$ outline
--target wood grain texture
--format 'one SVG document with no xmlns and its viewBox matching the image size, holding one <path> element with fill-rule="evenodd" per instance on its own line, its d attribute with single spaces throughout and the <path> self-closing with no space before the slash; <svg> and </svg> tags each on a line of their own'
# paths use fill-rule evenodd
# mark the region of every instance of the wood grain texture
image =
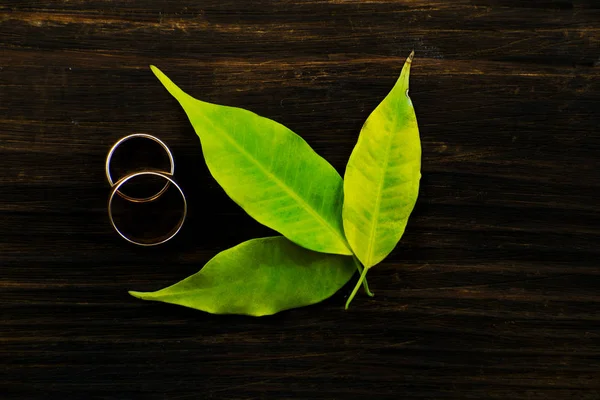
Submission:
<svg viewBox="0 0 600 400">
<path fill-rule="evenodd" d="M 336 399 L 600 399 L 600 267 L 598 193 L 599 188 L 600 6 L 595 0 L 460 0 L 454 1 L 400 0 L 338 1 L 101 0 L 15 1 L 0 1 L 0 316 L 0 390 L 3 398 Z M 303 137 L 342 174 L 363 121 L 391 88 L 409 51 L 415 50 L 410 87 L 423 142 L 422 193 L 403 240 L 389 258 L 368 276 L 376 297 L 358 296 L 347 313 L 342 307 L 352 285 L 324 303 L 266 318 L 218 317 L 173 306 L 142 302 L 128 296 L 127 289 L 156 290 L 193 273 L 218 252 L 246 240 L 271 234 L 227 198 L 205 168 L 199 143 L 182 110 L 153 77 L 147 65 L 155 64 L 192 95 L 216 103 L 243 107 L 285 124 Z M 117 139 L 134 131 L 155 134 L 172 147 L 177 163 L 176 178 L 187 194 L 191 214 L 180 234 L 166 245 L 151 249 L 130 246 L 112 231 L 106 215 L 107 186 L 102 169 L 107 151 Z"/>
</svg>

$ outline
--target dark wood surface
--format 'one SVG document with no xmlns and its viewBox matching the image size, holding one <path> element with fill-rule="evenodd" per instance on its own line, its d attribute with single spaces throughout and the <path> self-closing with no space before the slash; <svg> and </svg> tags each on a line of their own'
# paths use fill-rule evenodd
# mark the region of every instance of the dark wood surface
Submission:
<svg viewBox="0 0 600 400">
<path fill-rule="evenodd" d="M 598 192 L 600 188 L 600 5 L 597 0 L 316 1 L 132 0 L 10 1 L 0 1 L 0 313 L 0 390 L 2 398 L 311 399 L 600 399 L 600 269 Z M 412 48 L 416 53 L 410 87 L 420 125 L 423 148 L 423 177 L 420 198 L 404 238 L 388 259 L 369 274 L 374 299 L 360 293 L 346 313 L 342 306 L 352 284 L 322 304 L 259 319 L 211 315 L 179 307 L 136 300 L 126 290 L 156 290 L 195 272 L 216 253 L 243 241 L 272 234 L 230 201 L 206 170 L 198 140 L 180 107 L 153 76 L 147 65 L 156 64 L 184 89 L 203 100 L 246 108 L 290 126 L 342 173 L 363 121 L 388 92 Z M 156 134 L 172 148 L 177 162 L 176 178 L 188 196 L 190 215 L 181 233 L 168 244 L 154 248 L 137 248 L 118 237 L 107 220 L 106 202 L 109 191 L 103 172 L 106 153 L 116 140 L 135 131 Z"/>
</svg>

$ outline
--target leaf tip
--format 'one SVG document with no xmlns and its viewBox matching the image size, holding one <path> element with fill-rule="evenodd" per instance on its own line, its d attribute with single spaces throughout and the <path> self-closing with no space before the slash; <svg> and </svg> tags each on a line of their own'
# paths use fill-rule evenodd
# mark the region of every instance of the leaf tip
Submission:
<svg viewBox="0 0 600 400">
<path fill-rule="evenodd" d="M 149 66 L 154 75 L 160 80 L 162 80 L 161 77 L 165 76 L 163 72 L 160 69 L 153 65 L 151 65 Z"/>
<path fill-rule="evenodd" d="M 132 291 L 128 291 L 128 293 L 132 296 L 140 299 L 144 299 L 145 295 L 145 293 L 144 292 Z"/>
<path fill-rule="evenodd" d="M 400 75 L 396 84 L 396 87 L 403 91 L 407 91 L 409 87 L 409 80 L 410 72 L 412 61 L 414 57 L 414 50 L 412 50 L 402 68 Z"/>
<path fill-rule="evenodd" d="M 194 98 L 186 93 L 181 89 L 168 77 L 158 68 L 154 65 L 150 65 L 151 70 L 157 78 L 163 85 L 171 95 L 177 99 L 187 113 L 186 105 L 189 105 L 190 101 L 195 100 Z"/>
</svg>

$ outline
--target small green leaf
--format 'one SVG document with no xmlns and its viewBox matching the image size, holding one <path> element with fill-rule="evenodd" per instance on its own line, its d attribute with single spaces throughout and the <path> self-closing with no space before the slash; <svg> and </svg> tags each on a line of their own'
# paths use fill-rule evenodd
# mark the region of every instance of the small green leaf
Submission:
<svg viewBox="0 0 600 400">
<path fill-rule="evenodd" d="M 364 266 L 368 269 L 380 262 L 393 250 L 402 236 L 418 195 L 420 177 L 421 149 L 417 121 L 411 100 L 408 95 L 410 67 L 414 53 L 411 53 L 404 66 L 400 76 L 392 90 L 367 119 L 361 130 L 359 138 L 347 164 L 344 181 L 343 223 L 346 237 L 353 251 Z"/>
<path fill-rule="evenodd" d="M 250 240 L 218 254 L 212 259 L 197 273 L 171 286 L 155 292 L 128 292 L 137 298 L 176 304 L 215 314 L 238 314 L 254 316 L 270 315 L 285 310 L 314 304 L 324 300 L 331 296 L 347 283 L 356 270 L 352 257 L 320 253 L 307 250 L 294 244 L 283 237 L 270 237 Z"/>
<path fill-rule="evenodd" d="M 251 216 L 259 222 L 279 232 L 292 241 L 311 250 L 328 253 L 348 255 L 353 254 L 344 236 L 341 215 L 343 192 L 343 181 L 335 169 L 321 157 L 299 136 L 283 125 L 243 109 L 212 104 L 198 100 L 185 93 L 158 69 L 151 65 L 153 72 L 168 90 L 181 104 L 200 139 L 205 159 L 211 173 L 227 194 Z"/>
</svg>

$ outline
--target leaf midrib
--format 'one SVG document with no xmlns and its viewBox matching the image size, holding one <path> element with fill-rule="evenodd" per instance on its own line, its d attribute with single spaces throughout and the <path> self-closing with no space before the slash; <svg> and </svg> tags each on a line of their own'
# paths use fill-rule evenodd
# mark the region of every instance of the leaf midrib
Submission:
<svg viewBox="0 0 600 400">
<path fill-rule="evenodd" d="M 374 212 L 372 213 L 371 224 L 368 241 L 366 265 L 364 267 L 369 268 L 372 266 L 371 263 L 373 259 L 373 248 L 375 236 L 376 228 L 376 224 L 379 219 L 381 199 L 382 199 L 382 193 L 383 187 L 385 180 L 385 172 L 388 166 L 391 151 L 392 133 L 389 133 L 387 143 L 384 159 L 383 167 L 381 169 L 381 178 L 378 183 L 378 186 L 376 190 L 377 195 L 375 203 Z"/>
<path fill-rule="evenodd" d="M 210 124 L 220 132 L 222 132 L 224 137 L 245 156 L 257 166 L 266 176 L 270 178 L 281 188 L 288 194 L 317 220 L 331 232 L 351 254 L 352 252 L 346 244 L 345 238 L 341 236 L 337 230 L 326 220 L 308 203 L 300 197 L 287 185 L 276 176 L 262 166 L 260 162 L 242 147 L 224 130 L 216 125 L 212 120 L 203 116 Z"/>
</svg>

